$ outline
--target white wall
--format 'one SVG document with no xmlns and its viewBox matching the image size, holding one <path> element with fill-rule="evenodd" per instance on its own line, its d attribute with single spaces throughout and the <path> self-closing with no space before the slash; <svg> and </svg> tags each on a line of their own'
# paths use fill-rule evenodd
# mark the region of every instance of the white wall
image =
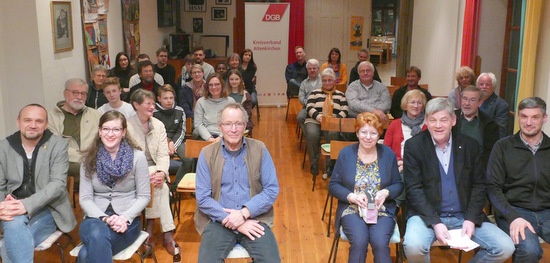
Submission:
<svg viewBox="0 0 550 263">
<path fill-rule="evenodd" d="M 111 67 L 114 67 L 116 62 L 116 54 L 119 52 L 124 51 L 124 46 L 123 33 L 121 7 L 121 0 L 109 0 L 109 11 L 107 15 L 108 40 L 109 48 L 109 52 Z"/>
<path fill-rule="evenodd" d="M 185 12 L 184 1 L 181 1 L 181 13 L 182 11 L 181 25 L 182 29 L 188 34 L 192 35 L 193 39 L 193 46 L 201 46 L 200 39 L 201 35 L 229 35 L 229 47 L 227 53 L 229 54 L 233 53 L 233 20 L 235 17 L 236 12 L 235 1 L 231 1 L 231 5 L 215 5 L 215 0 L 207 0 L 206 12 Z M 227 8 L 227 21 L 211 21 L 211 7 L 223 7 Z M 203 33 L 193 33 L 192 24 L 193 18 L 203 18 Z M 209 48 L 208 46 L 204 46 L 205 50 Z M 216 54 L 219 56 L 223 56 L 225 54 Z"/>
<path fill-rule="evenodd" d="M 500 83 L 504 44 L 506 21 L 508 0 L 492 0 L 490 1 L 482 1 L 481 6 L 481 10 L 479 32 L 478 53 L 482 60 L 480 72 L 493 72 L 497 77 Z M 499 90 L 495 89 L 498 95 Z"/>
<path fill-rule="evenodd" d="M 42 76 L 40 64 L 41 60 L 40 53 L 40 46 L 37 38 L 38 32 L 38 22 L 35 13 L 37 8 L 35 0 L 26 0 L 15 3 L 8 1 L 1 1 L 0 6 L 1 31 L 2 39 L 0 42 L 0 56 L 2 63 L 0 75 L 0 83 L 2 103 L 1 122 L 0 138 L 4 138 L 8 134 L 10 134 L 16 130 L 15 121 L 18 112 L 21 107 L 31 102 L 44 103 L 44 91 L 42 88 Z M 51 33 L 51 22 L 48 21 L 49 29 Z"/>
<path fill-rule="evenodd" d="M 86 71 L 85 66 L 86 60 L 82 34 L 82 25 L 80 11 L 80 0 L 71 0 L 72 14 L 73 42 L 73 50 L 58 53 L 54 53 L 52 34 L 50 7 L 50 1 L 36 0 L 36 17 L 38 25 L 38 35 L 39 53 L 41 70 L 42 80 L 41 84 L 43 91 L 43 100 L 44 106 L 48 109 L 52 108 L 58 101 L 63 100 L 63 94 L 64 84 L 67 79 L 74 78 L 80 78 L 86 81 Z"/>
<path fill-rule="evenodd" d="M 422 80 L 419 82 L 429 84 L 429 90 L 433 96 L 447 96 L 449 92 L 456 84 L 454 76 L 457 60 L 460 60 L 457 50 L 462 45 L 458 42 L 459 38 L 460 17 L 460 3 L 456 1 L 422 0 L 424 1 L 415 1 L 414 6 L 414 15 L 413 22 L 410 65 L 418 66 L 422 71 Z"/>
<path fill-rule="evenodd" d="M 162 46 L 164 39 L 168 39 L 170 33 L 175 32 L 175 27 L 158 28 L 157 9 L 157 1 L 147 0 L 140 0 L 140 19 L 139 23 L 140 37 L 140 53 L 144 53 L 149 55 L 153 63 L 156 63 L 156 50 Z"/>
</svg>

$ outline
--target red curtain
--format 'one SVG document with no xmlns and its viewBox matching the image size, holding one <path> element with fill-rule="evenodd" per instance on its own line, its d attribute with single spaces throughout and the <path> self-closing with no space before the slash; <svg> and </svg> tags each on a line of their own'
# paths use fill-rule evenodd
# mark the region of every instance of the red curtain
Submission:
<svg viewBox="0 0 550 263">
<path fill-rule="evenodd" d="M 468 66 L 475 70 L 475 59 L 477 55 L 478 41 L 479 24 L 479 20 L 481 4 L 481 0 L 466 0 L 464 18 L 463 30 L 461 62 L 461 66 Z"/>
<path fill-rule="evenodd" d="M 295 62 L 295 54 L 294 50 L 295 46 L 304 46 L 304 25 L 305 17 L 304 19 L 305 4 L 305 0 L 285 0 L 284 2 L 290 3 L 289 39 L 288 48 L 288 64 Z"/>
</svg>

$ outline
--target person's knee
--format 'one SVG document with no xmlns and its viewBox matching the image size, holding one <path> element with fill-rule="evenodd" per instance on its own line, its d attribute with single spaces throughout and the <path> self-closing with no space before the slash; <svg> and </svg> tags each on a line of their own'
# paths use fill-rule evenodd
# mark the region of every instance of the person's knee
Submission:
<svg viewBox="0 0 550 263">
<path fill-rule="evenodd" d="M 406 256 L 409 257 L 421 256 L 425 255 L 429 253 L 431 244 L 427 244 L 421 240 L 415 237 L 411 237 L 411 236 L 406 234 L 403 242 L 403 246 Z"/>
<path fill-rule="evenodd" d="M 516 245 L 514 255 L 513 253 L 514 262 L 538 262 L 542 258 L 543 252 L 542 248 L 537 237 L 536 242 L 530 240 L 527 237 L 525 241 L 520 241 L 520 244 Z"/>
<path fill-rule="evenodd" d="M 7 230 L 13 230 L 17 231 L 17 230 L 27 226 L 28 222 L 28 218 L 24 215 L 20 215 L 12 217 L 13 220 L 9 221 L 3 221 L 2 224 L 2 228 L 4 229 L 4 233 Z"/>
</svg>

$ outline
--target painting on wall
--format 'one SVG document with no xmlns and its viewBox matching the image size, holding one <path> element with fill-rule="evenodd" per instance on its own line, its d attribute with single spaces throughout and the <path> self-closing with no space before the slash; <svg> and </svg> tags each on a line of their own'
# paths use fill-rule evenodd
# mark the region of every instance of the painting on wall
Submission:
<svg viewBox="0 0 550 263">
<path fill-rule="evenodd" d="M 193 33 L 203 33 L 203 18 L 193 18 Z"/>
<path fill-rule="evenodd" d="M 362 33 L 364 20 L 363 16 L 352 16 L 350 26 L 351 24 L 350 45 L 350 50 L 360 50 L 362 47 L 363 42 L 363 38 Z"/>
<path fill-rule="evenodd" d="M 206 12 L 206 0 L 185 0 L 184 9 L 187 12 Z"/>
<path fill-rule="evenodd" d="M 215 3 L 215 4 L 220 5 L 231 5 L 231 0 L 216 0 Z"/>
<path fill-rule="evenodd" d="M 123 20 L 139 20 L 139 0 L 123 0 L 122 2 L 122 6 Z"/>
<path fill-rule="evenodd" d="M 52 33 L 54 48 L 55 53 L 64 51 L 68 51 L 73 49 L 73 32 L 72 27 L 71 6 L 71 2 L 67 1 L 51 1 Z"/>
<path fill-rule="evenodd" d="M 225 7 L 212 7 L 211 10 L 211 20 L 216 21 L 226 21 L 227 19 L 227 8 Z"/>
</svg>

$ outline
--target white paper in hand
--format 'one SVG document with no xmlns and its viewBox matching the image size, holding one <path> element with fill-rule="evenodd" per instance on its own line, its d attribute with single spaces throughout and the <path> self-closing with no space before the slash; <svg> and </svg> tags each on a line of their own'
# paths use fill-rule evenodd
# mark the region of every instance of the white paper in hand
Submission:
<svg viewBox="0 0 550 263">
<path fill-rule="evenodd" d="M 448 231 L 451 237 L 451 239 L 446 239 L 447 243 L 451 248 L 465 250 L 463 251 L 467 252 L 480 246 L 478 244 L 470 239 L 467 235 L 461 236 L 462 230 L 463 229 L 454 229 Z"/>
</svg>

